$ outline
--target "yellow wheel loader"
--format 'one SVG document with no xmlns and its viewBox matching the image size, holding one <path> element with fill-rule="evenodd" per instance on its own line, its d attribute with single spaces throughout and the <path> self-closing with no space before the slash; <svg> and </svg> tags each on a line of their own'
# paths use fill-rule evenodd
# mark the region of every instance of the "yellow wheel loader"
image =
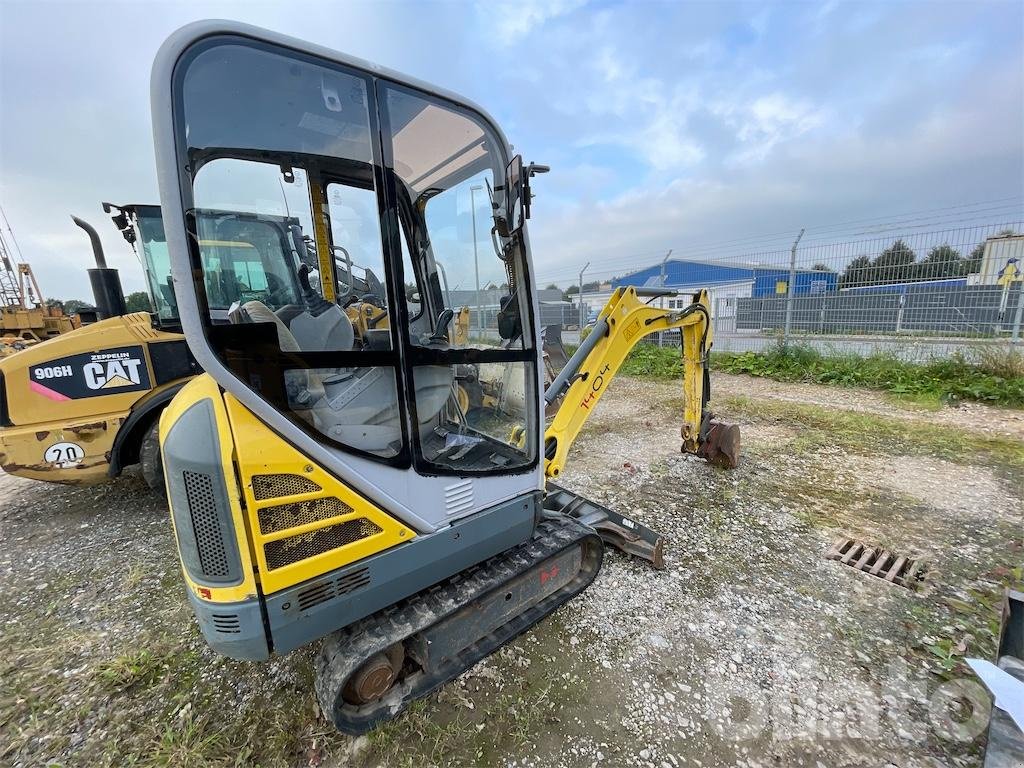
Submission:
<svg viewBox="0 0 1024 768">
<path fill-rule="evenodd" d="M 735 461 L 739 432 L 710 418 L 706 364 L 711 338 L 706 292 L 678 313 L 650 308 L 636 289 L 620 289 L 557 379 L 545 393 L 538 310 L 527 231 L 534 166 L 524 166 L 494 122 L 480 108 L 453 94 L 354 58 L 257 28 L 229 22 L 198 22 L 176 32 L 159 50 L 152 74 L 153 126 L 162 206 L 178 313 L 189 347 L 205 371 L 183 387 L 160 417 L 160 440 L 170 510 L 190 602 L 209 646 L 231 658 L 258 661 L 320 641 L 315 687 L 324 715 L 345 733 L 363 733 L 468 669 L 584 590 L 599 572 L 606 543 L 662 565 L 662 538 L 639 523 L 548 482 L 560 474 L 568 449 L 630 348 L 650 332 L 681 329 L 685 367 L 683 449 L 727 465 Z M 243 296 L 219 314 L 216 242 L 248 242 L 260 253 L 267 282 L 302 286 L 298 312 L 266 294 Z M 498 312 L 497 334 L 457 334 L 443 284 L 443 271 L 509 286 Z M 269 246 L 259 218 L 284 215 L 297 219 L 290 253 Z M 376 308 L 373 322 L 352 322 L 352 299 Z M 470 380 L 485 393 L 472 408 L 460 383 Z M 380 277 L 356 287 L 353 264 Z M 544 407 L 562 398 L 557 413 L 545 431 Z M 491 231 L 476 232 L 476 200 Z"/>
<path fill-rule="evenodd" d="M 88 270 L 99 320 L 32 346 L 0 360 L 0 466 L 7 473 L 33 479 L 73 483 L 95 483 L 120 473 L 123 467 L 140 462 L 143 475 L 152 488 L 163 486 L 156 428 L 159 414 L 186 380 L 199 371 L 175 319 L 167 310 L 167 305 L 151 295 L 158 309 L 154 316 L 144 312 L 127 313 L 117 270 L 107 267 L 98 233 L 83 220 L 72 217 L 90 238 L 97 267 Z M 150 287 L 167 281 L 169 274 L 165 245 L 161 262 L 154 237 L 163 238 L 158 206 L 115 206 L 104 204 L 130 243 L 140 240 L 144 245 L 144 268 Z"/>
<path fill-rule="evenodd" d="M 160 208 L 155 205 L 102 205 L 141 260 L 153 312 L 127 313 L 117 270 L 108 267 L 97 232 L 80 218 L 71 217 L 90 237 L 97 267 L 88 271 L 100 320 L 0 360 L 0 468 L 11 474 L 50 482 L 95 483 L 117 475 L 128 465 L 139 463 L 143 477 L 152 488 L 163 488 L 157 429 L 160 414 L 184 383 L 201 370 L 190 352 L 180 331 Z M 231 305 L 243 299 L 259 299 L 284 312 L 297 313 L 301 287 L 295 275 L 281 283 L 263 268 L 264 260 L 277 266 L 297 248 L 292 239 L 299 222 L 286 216 L 249 217 L 241 222 L 236 214 L 209 210 L 199 214 L 220 232 L 220 239 L 204 241 L 209 264 L 210 312 L 224 320 Z M 231 240 L 233 231 L 247 232 L 244 240 Z M 250 235 L 254 227 L 261 237 Z"/>
</svg>

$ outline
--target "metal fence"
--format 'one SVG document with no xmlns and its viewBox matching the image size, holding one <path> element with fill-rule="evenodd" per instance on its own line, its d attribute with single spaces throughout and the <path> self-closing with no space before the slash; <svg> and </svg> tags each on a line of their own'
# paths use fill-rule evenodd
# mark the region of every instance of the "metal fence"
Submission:
<svg viewBox="0 0 1024 768">
<path fill-rule="evenodd" d="M 708 285 L 712 300 L 716 350 L 733 351 L 757 350 L 784 341 L 812 346 L 824 351 L 869 353 L 880 348 L 906 358 L 942 357 L 969 347 L 1000 342 L 1019 342 L 1024 336 L 1024 223 L 1017 218 L 997 223 L 939 227 L 879 228 L 854 239 L 838 241 L 827 234 L 802 237 L 788 247 L 702 259 L 698 250 L 691 258 L 676 250 L 681 263 L 664 265 L 625 278 L 632 283 L 676 288 L 681 294 Z M 668 344 L 678 343 L 676 336 L 651 341 Z"/>
</svg>

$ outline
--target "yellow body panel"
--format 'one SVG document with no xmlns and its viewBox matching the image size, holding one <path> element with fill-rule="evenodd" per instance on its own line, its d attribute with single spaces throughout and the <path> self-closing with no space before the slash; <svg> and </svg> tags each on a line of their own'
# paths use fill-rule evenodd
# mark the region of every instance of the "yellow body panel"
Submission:
<svg viewBox="0 0 1024 768">
<path fill-rule="evenodd" d="M 8 415 L 13 426 L 0 427 L 0 466 L 7 473 L 38 480 L 87 484 L 107 480 L 111 449 L 118 431 L 134 409 L 176 382 L 146 389 L 133 388 L 79 399 L 54 399 L 54 393 L 47 394 L 45 388 L 34 387 L 30 372 L 70 356 L 123 347 L 141 347 L 149 383 L 156 382 L 149 355 L 150 344 L 183 340 L 183 335 L 153 329 L 149 313 L 135 313 L 101 321 L 31 346 L 0 360 L 0 371 L 4 378 Z M 59 445 L 74 445 L 82 452 L 72 461 L 48 461 L 47 449 Z"/>
<path fill-rule="evenodd" d="M 311 461 L 266 426 L 229 393 L 224 398 L 233 434 L 238 475 L 241 479 L 251 545 L 251 554 L 258 567 L 263 592 L 271 593 L 365 558 L 414 538 L 415 533 Z M 268 544 L 278 541 L 299 551 L 311 542 L 313 533 L 327 527 L 367 520 L 366 528 L 377 530 L 342 546 L 272 568 L 267 555 Z M 257 496 L 253 480 L 254 476 L 296 478 L 291 482 L 304 486 L 297 492 Z M 326 500 L 333 504 L 337 514 L 311 514 L 317 505 Z M 261 517 L 266 523 L 273 522 L 265 532 L 261 526 Z M 279 508 L 277 513 L 268 512 L 273 508 Z"/>
<path fill-rule="evenodd" d="M 651 306 L 641 301 L 632 287 L 616 289 L 601 314 L 609 323 L 609 332 L 593 349 L 584 361 L 578 376 L 569 387 L 559 408 L 545 433 L 545 446 L 552 440 L 556 443 L 553 456 L 545 459 L 545 475 L 556 479 L 562 470 L 569 450 L 584 424 L 631 350 L 643 337 L 653 333 L 680 328 L 683 335 L 683 357 L 684 421 L 682 431 L 685 450 L 695 453 L 703 408 L 704 365 L 705 361 L 700 342 L 704 336 L 704 350 L 710 348 L 711 335 L 708 294 L 703 289 L 694 301 L 705 311 L 694 311 L 691 306 L 677 312 Z"/>
<path fill-rule="evenodd" d="M 162 443 L 169 429 L 187 409 L 199 401 L 206 399 L 212 401 L 220 447 L 220 458 L 227 487 L 227 497 L 231 507 L 231 517 L 239 547 L 243 579 L 240 585 L 225 587 L 210 587 L 198 584 L 192 580 L 183 565 L 182 571 L 189 589 L 198 597 L 206 601 L 229 603 L 258 597 L 258 588 L 249 548 L 245 545 L 248 540 L 248 534 L 234 467 L 234 448 L 231 429 L 221 392 L 215 381 L 207 374 L 200 374 L 187 383 L 162 412 L 160 420 L 160 438 Z M 172 528 L 175 523 L 171 514 Z M 172 501 L 168 498 L 169 508 Z"/>
<path fill-rule="evenodd" d="M 353 325 L 356 338 L 365 341 L 367 329 L 388 329 L 390 325 L 387 315 L 387 311 L 367 302 L 360 301 L 350 305 L 345 310 L 347 317 Z"/>
</svg>

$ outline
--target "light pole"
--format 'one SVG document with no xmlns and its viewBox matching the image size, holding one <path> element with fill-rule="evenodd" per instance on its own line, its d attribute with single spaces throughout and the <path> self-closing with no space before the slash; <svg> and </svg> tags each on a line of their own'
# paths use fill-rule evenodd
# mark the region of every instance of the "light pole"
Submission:
<svg viewBox="0 0 1024 768">
<path fill-rule="evenodd" d="M 475 301 L 476 305 L 478 329 L 482 336 L 484 330 L 483 319 L 480 297 L 480 289 L 477 236 L 475 210 L 475 192 L 483 189 L 482 185 L 473 185 L 470 187 L 471 197 L 471 208 L 473 239 L 473 246 L 475 273 Z"/>
</svg>

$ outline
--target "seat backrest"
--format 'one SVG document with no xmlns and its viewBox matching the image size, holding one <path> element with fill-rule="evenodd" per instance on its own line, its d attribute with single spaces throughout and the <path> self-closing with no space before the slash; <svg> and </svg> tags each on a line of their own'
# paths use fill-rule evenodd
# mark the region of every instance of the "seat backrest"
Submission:
<svg viewBox="0 0 1024 768">
<path fill-rule="evenodd" d="M 285 323 L 268 307 L 260 301 L 254 300 L 247 302 L 240 307 L 249 322 L 258 323 L 271 322 L 276 325 L 280 349 L 284 351 L 293 352 L 303 351 L 298 342 Z"/>
</svg>

